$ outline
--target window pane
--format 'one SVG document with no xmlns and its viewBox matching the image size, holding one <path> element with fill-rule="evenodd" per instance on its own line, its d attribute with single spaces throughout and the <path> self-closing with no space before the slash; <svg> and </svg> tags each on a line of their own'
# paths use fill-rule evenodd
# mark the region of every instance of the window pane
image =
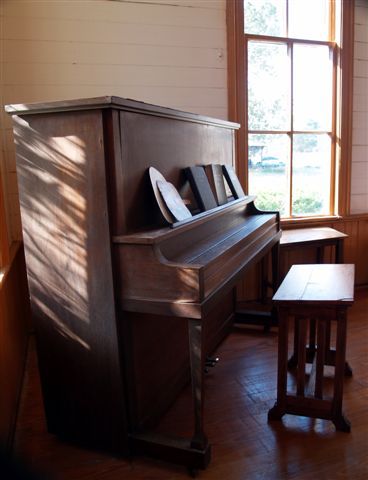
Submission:
<svg viewBox="0 0 368 480">
<path fill-rule="evenodd" d="M 296 216 L 321 215 L 329 214 L 330 197 L 331 151 L 331 140 L 329 135 L 303 134 L 295 134 L 293 142 L 293 164 L 292 173 L 293 177 L 292 202 L 292 214 Z"/>
<path fill-rule="evenodd" d="M 331 131 L 332 107 L 332 60 L 330 57 L 330 52 L 328 46 L 294 45 L 293 74 L 294 72 L 294 91 L 293 108 L 294 130 L 320 130 Z"/>
<path fill-rule="evenodd" d="M 248 48 L 248 127 L 251 131 L 256 129 L 265 130 L 290 130 L 290 65 L 287 48 L 286 44 L 275 44 L 263 42 L 249 42 Z"/>
<path fill-rule="evenodd" d="M 302 38 L 307 39 L 329 41 L 329 0 L 289 0 L 289 32 L 288 36 L 292 38 Z"/>
<path fill-rule="evenodd" d="M 245 33 L 253 34 L 277 36 L 286 36 L 286 0 L 244 0 L 244 29 Z"/>
<path fill-rule="evenodd" d="M 288 135 L 275 134 L 259 135 L 253 134 L 248 136 L 249 150 L 249 194 L 258 196 L 255 203 L 258 208 L 262 210 L 279 210 L 282 216 L 289 215 L 288 209 L 289 197 L 289 162 L 290 143 Z"/>
</svg>

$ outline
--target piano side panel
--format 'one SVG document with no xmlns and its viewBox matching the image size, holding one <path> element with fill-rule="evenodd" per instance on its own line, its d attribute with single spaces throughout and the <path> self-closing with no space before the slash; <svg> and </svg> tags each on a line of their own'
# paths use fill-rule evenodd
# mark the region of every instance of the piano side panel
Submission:
<svg viewBox="0 0 368 480">
<path fill-rule="evenodd" d="M 123 197 L 117 207 L 126 219 L 126 227 L 129 232 L 135 231 L 143 227 L 163 224 L 155 201 L 147 172 L 148 167 L 152 166 L 159 170 L 168 181 L 174 184 L 183 197 L 190 198 L 189 185 L 184 176 L 183 169 L 189 166 L 212 163 L 229 164 L 234 164 L 233 151 L 234 131 L 228 128 L 192 122 L 187 120 L 167 118 L 151 115 L 120 111 L 120 120 L 121 155 L 123 178 Z M 112 232 L 117 235 L 127 232 Z"/>
<path fill-rule="evenodd" d="M 15 117 L 15 133 L 17 157 L 17 166 L 25 251 L 33 320 L 35 325 L 41 378 L 49 430 L 70 439 L 121 452 L 127 450 L 125 407 L 116 327 L 107 207 L 104 150 L 101 111 L 85 111 L 28 115 L 23 118 Z"/>
</svg>

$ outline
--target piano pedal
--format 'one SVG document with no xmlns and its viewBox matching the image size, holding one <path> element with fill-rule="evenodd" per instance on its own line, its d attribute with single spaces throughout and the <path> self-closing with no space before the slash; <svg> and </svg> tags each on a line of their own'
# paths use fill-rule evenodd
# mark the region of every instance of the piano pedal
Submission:
<svg viewBox="0 0 368 480">
<path fill-rule="evenodd" d="M 205 362 L 205 367 L 204 372 L 207 373 L 209 372 L 209 367 L 212 368 L 219 362 L 219 357 L 211 357 L 207 356 Z"/>
</svg>

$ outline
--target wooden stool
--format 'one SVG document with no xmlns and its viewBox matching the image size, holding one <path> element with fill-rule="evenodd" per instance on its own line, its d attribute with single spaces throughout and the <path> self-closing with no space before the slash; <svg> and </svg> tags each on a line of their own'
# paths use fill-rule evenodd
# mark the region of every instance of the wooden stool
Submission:
<svg viewBox="0 0 368 480">
<path fill-rule="evenodd" d="M 282 254 L 296 249 L 299 250 L 304 247 L 311 247 L 316 248 L 316 263 L 323 263 L 325 247 L 333 247 L 335 254 L 333 260 L 336 263 L 343 263 L 343 244 L 348 235 L 332 228 L 326 227 L 315 227 L 313 228 L 303 228 L 287 230 L 282 230 L 282 236 L 280 240 L 280 249 Z"/>
<path fill-rule="evenodd" d="M 285 413 L 332 420 L 337 430 L 350 432 L 350 422 L 343 416 L 342 407 L 344 373 L 351 375 L 351 370 L 345 361 L 347 317 L 347 309 L 354 302 L 354 265 L 346 264 L 318 264 L 314 265 L 293 265 L 273 298 L 279 313 L 278 362 L 277 400 L 274 407 L 268 413 L 268 420 L 280 420 Z M 297 367 L 296 376 L 296 393 L 287 392 L 288 348 L 289 317 L 294 316 L 297 327 L 294 336 L 294 353 L 290 364 Z M 324 365 L 331 365 L 335 366 L 333 397 L 328 399 L 323 391 L 324 373 Z M 309 320 L 316 322 L 317 332 L 317 344 L 314 355 L 306 345 Z M 337 326 L 335 351 L 330 348 L 330 321 L 336 321 Z M 314 361 L 307 385 L 306 383 L 306 363 Z"/>
</svg>

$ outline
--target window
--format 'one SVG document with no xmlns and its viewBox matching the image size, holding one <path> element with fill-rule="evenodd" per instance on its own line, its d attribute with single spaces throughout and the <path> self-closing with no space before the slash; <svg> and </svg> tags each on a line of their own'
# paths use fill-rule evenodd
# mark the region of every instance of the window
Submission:
<svg viewBox="0 0 368 480">
<path fill-rule="evenodd" d="M 243 125 L 238 140 L 238 172 L 248 193 L 257 195 L 256 205 L 263 210 L 279 210 L 283 218 L 316 217 L 336 214 L 341 204 L 338 187 L 341 182 L 341 123 L 338 118 L 342 111 L 341 93 L 342 85 L 340 80 L 342 53 L 339 40 L 340 4 L 329 0 L 237 0 L 228 2 L 228 10 L 230 85 L 234 86 L 235 94 L 230 95 L 229 101 L 233 119 Z"/>
</svg>

